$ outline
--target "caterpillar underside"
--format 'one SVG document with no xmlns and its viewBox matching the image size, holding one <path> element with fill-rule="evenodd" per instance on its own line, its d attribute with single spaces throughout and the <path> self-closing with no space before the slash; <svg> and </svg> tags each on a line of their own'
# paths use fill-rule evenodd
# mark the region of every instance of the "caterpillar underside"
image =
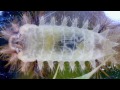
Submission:
<svg viewBox="0 0 120 90">
<path fill-rule="evenodd" d="M 1 54 L 3 52 L 8 53 L 9 49 L 12 50 L 16 51 L 17 53 L 16 55 L 16 53 L 10 58 L 9 62 L 14 62 L 18 59 L 22 61 L 23 62 L 21 71 L 27 71 L 27 69 L 30 64 L 27 63 L 32 62 L 33 62 L 37 61 L 39 69 L 41 70 L 43 66 L 43 62 L 46 61 L 47 61 L 51 69 L 53 69 L 54 65 L 53 62 L 58 60 L 60 68 L 62 71 L 64 68 L 64 62 L 69 62 L 71 69 L 73 70 L 75 66 L 75 62 L 78 61 L 83 68 L 85 67 L 84 63 L 85 61 L 89 61 L 92 65 L 94 67 L 96 67 L 96 60 L 99 60 L 99 62 L 104 62 L 106 58 L 113 55 L 114 56 L 117 52 L 112 48 L 118 45 L 120 45 L 119 44 L 110 40 L 111 39 L 106 38 L 106 34 L 110 31 L 108 30 L 107 30 L 101 33 L 98 33 L 100 26 L 98 25 L 91 30 L 88 29 L 88 26 L 89 22 L 87 21 L 84 23 L 83 24 L 82 28 L 79 28 L 78 25 L 78 19 L 76 18 L 72 21 L 72 25 L 71 26 L 67 26 L 68 20 L 67 22 L 67 17 L 64 17 L 63 21 L 62 21 L 61 25 L 57 25 L 56 22 L 55 17 L 51 18 L 51 22 L 49 24 L 45 21 L 44 17 L 41 17 L 39 21 L 39 25 L 38 26 L 34 24 L 29 24 L 27 23 L 23 25 L 18 28 L 17 29 L 15 25 L 13 25 L 14 29 L 16 29 L 18 30 L 17 34 L 11 34 L 7 31 L 3 31 L 2 33 L 8 37 L 9 43 L 8 52 L 7 49 L 3 50 L 1 50 Z M 112 58 L 108 60 L 113 60 L 116 58 L 112 57 L 114 58 Z M 14 52 L 12 51 L 11 51 L 9 52 Z"/>
<path fill-rule="evenodd" d="M 88 21 L 85 22 L 82 28 L 78 28 L 77 25 L 77 19 L 74 19 L 71 27 L 67 26 L 67 18 L 64 18 L 62 24 L 58 26 L 58 25 L 55 24 L 55 18 L 53 17 L 50 24 L 45 24 L 45 21 L 43 16 L 40 20 L 40 22 L 39 26 L 32 24 L 26 24 L 20 27 L 19 34 L 19 38 L 23 39 L 22 42 L 22 43 L 24 47 L 21 49 L 17 48 L 19 49 L 18 58 L 24 62 L 29 62 L 38 61 L 40 65 L 38 66 L 41 68 L 42 68 L 42 64 L 45 60 L 46 61 L 48 62 L 50 67 L 53 68 L 53 63 L 54 61 L 58 61 L 60 64 L 60 65 L 62 69 L 65 61 L 70 62 L 70 66 L 73 67 L 75 61 L 79 61 L 82 67 L 83 66 L 85 61 L 90 61 L 93 66 L 95 66 L 95 61 L 96 59 L 100 61 L 100 62 L 104 61 L 104 57 L 106 57 L 110 55 L 114 55 L 116 52 L 111 48 L 119 44 L 116 43 L 111 41 L 102 35 L 105 32 L 101 33 L 102 34 L 95 32 L 99 30 L 99 25 L 94 28 L 93 30 L 89 30 L 88 27 Z"/>
</svg>

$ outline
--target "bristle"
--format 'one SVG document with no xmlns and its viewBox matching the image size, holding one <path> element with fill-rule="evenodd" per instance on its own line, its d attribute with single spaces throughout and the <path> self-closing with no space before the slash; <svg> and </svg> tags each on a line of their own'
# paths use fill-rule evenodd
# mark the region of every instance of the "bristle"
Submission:
<svg viewBox="0 0 120 90">
<path fill-rule="evenodd" d="M 1 50 L 0 49 L 0 53 L 7 54 L 11 54 L 15 52 L 12 50 L 7 46 L 5 47 Z"/>
<path fill-rule="evenodd" d="M 82 28 L 84 29 L 88 29 L 88 27 L 89 21 L 87 21 L 89 20 L 85 21 L 85 24 L 84 22 Z"/>
<path fill-rule="evenodd" d="M 39 25 L 44 25 L 45 23 L 45 17 L 43 16 L 39 18 Z"/>
<path fill-rule="evenodd" d="M 42 61 L 38 61 L 37 64 L 40 71 L 42 70 L 43 66 L 43 62 Z"/>
<path fill-rule="evenodd" d="M 103 37 L 107 37 L 107 36 L 110 31 L 109 29 L 106 30 L 101 33 L 101 34 Z"/>
<path fill-rule="evenodd" d="M 69 62 L 70 67 L 73 72 L 75 69 L 75 63 L 76 62 L 73 61 Z"/>
<path fill-rule="evenodd" d="M 63 26 L 67 26 L 68 21 L 66 16 L 65 18 L 64 16 L 62 23 Z"/>
<path fill-rule="evenodd" d="M 13 47 L 12 42 L 13 39 L 17 37 L 15 36 L 11 36 L 9 40 L 9 46 L 11 50 L 15 50 L 15 47 Z"/>
<path fill-rule="evenodd" d="M 97 33 L 99 32 L 100 27 L 99 23 L 98 25 L 94 27 L 93 31 Z"/>
<path fill-rule="evenodd" d="M 64 69 L 64 62 L 60 61 L 62 62 L 59 62 L 60 70 L 63 71 Z"/>
<path fill-rule="evenodd" d="M 24 72 L 22 73 L 27 74 L 28 72 L 28 68 L 29 70 L 30 63 L 26 62 L 25 62 L 21 64 L 21 72 Z"/>
<path fill-rule="evenodd" d="M 2 33 L 2 36 L 3 38 L 9 40 L 9 39 L 13 34 L 13 32 L 9 30 L 4 30 L 0 32 Z"/>
<path fill-rule="evenodd" d="M 113 64 L 117 64 L 115 63 L 119 64 L 120 62 L 120 55 L 119 54 L 115 54 L 114 56 L 109 59 L 109 62 L 110 60 Z"/>
<path fill-rule="evenodd" d="M 52 17 L 51 20 L 50 25 L 55 25 L 56 23 L 55 17 Z"/>
<path fill-rule="evenodd" d="M 96 68 L 96 63 L 93 59 L 93 61 L 90 61 L 92 67 L 95 68 Z"/>
<path fill-rule="evenodd" d="M 53 61 L 48 61 L 48 64 L 51 70 L 53 70 L 54 66 Z"/>
<path fill-rule="evenodd" d="M 23 14 L 23 15 L 22 19 L 23 17 L 22 22 L 24 24 L 31 24 L 31 22 L 27 15 L 25 14 Z"/>
<path fill-rule="evenodd" d="M 17 54 L 13 54 L 10 58 L 8 62 L 5 66 L 6 67 L 8 67 L 10 64 L 10 67 L 11 65 L 10 70 L 14 70 L 17 69 L 15 68 L 19 66 L 16 66 L 18 61 L 18 59 Z"/>
<path fill-rule="evenodd" d="M 9 63 L 13 64 L 16 60 L 17 62 L 18 56 L 17 58 L 17 54 L 13 54 L 9 60 Z"/>
<path fill-rule="evenodd" d="M 19 32 L 19 28 L 17 24 L 11 23 L 12 27 L 14 30 L 14 32 Z"/>
<path fill-rule="evenodd" d="M 80 61 L 79 63 L 81 67 L 82 70 L 86 69 L 85 68 L 85 62 L 84 61 Z"/>
<path fill-rule="evenodd" d="M 78 19 L 76 18 L 75 18 L 72 23 L 73 28 L 74 27 L 77 27 L 78 23 Z"/>
</svg>

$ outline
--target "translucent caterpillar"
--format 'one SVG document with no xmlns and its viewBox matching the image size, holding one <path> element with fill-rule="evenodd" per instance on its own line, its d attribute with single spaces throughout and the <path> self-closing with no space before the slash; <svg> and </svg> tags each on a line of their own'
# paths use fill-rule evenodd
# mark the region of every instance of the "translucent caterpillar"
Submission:
<svg viewBox="0 0 120 90">
<path fill-rule="evenodd" d="M 54 65 L 53 64 L 54 61 L 58 61 L 60 66 L 60 69 L 63 70 L 64 68 L 64 62 L 69 62 L 70 64 L 71 69 L 74 70 L 75 62 L 76 61 L 80 62 L 80 65 L 85 68 L 84 63 L 86 61 L 92 62 L 91 63 L 94 68 L 95 66 L 95 61 L 96 59 L 102 62 L 105 60 L 102 58 L 112 55 L 116 54 L 116 51 L 112 49 L 119 44 L 106 38 L 105 35 L 110 30 L 107 30 L 101 33 L 98 33 L 99 27 L 100 29 L 99 25 L 98 25 L 92 29 L 94 30 L 89 30 L 88 27 L 89 22 L 87 21 L 84 22 L 82 27 L 80 29 L 78 26 L 78 20 L 79 19 L 75 18 L 72 20 L 72 24 L 71 26 L 67 26 L 68 21 L 66 16 L 64 19 L 63 18 L 61 25 L 58 25 L 57 26 L 55 17 L 52 17 L 50 21 L 50 23 L 44 23 L 46 22 L 44 16 L 43 16 L 39 18 L 39 25 L 36 25 L 31 23 L 27 23 L 19 27 L 18 28 L 16 24 L 12 24 L 13 28 L 14 26 L 14 30 L 12 33 L 8 31 L 2 31 L 3 36 L 4 35 L 8 35 L 4 38 L 8 38 L 9 42 L 9 45 L 7 49 L 5 49 L 1 50 L 1 53 L 4 53 L 15 52 L 10 59 L 10 62 L 14 61 L 18 59 L 22 61 L 23 62 L 21 71 L 26 71 L 26 68 L 30 66 L 29 62 L 33 62 L 36 61 L 39 63 L 37 64 L 40 70 L 42 69 L 44 60 L 45 61 L 47 61 L 51 69 L 53 69 Z M 27 19 L 27 16 L 25 16 L 26 18 L 24 19 Z M 17 33 L 14 32 L 16 31 Z"/>
</svg>

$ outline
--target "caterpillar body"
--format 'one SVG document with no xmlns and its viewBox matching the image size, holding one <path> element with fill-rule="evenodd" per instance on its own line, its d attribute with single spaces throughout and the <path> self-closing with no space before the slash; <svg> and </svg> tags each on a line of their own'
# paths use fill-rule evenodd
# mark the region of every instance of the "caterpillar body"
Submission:
<svg viewBox="0 0 120 90">
<path fill-rule="evenodd" d="M 67 22 L 67 17 L 64 17 L 63 21 L 62 21 L 61 25 L 56 25 L 56 21 L 55 17 L 52 17 L 50 23 L 48 24 L 45 23 L 45 20 L 43 15 L 39 20 L 39 25 L 31 24 L 27 23 L 19 27 L 18 28 L 16 24 L 13 24 L 14 32 L 13 31 L 11 35 L 9 31 L 2 31 L 3 36 L 4 35 L 10 35 L 5 37 L 7 38 L 8 36 L 9 44 L 9 45 L 7 49 L 5 49 L 1 50 L 1 53 L 15 52 L 10 59 L 10 62 L 12 62 L 18 59 L 22 61 L 23 63 L 21 71 L 27 71 L 26 68 L 28 68 L 30 64 L 28 64 L 28 63 L 36 61 L 38 62 L 38 66 L 40 70 L 42 69 L 44 60 L 45 61 L 47 61 L 51 69 L 53 69 L 54 65 L 53 64 L 54 61 L 58 61 L 60 65 L 61 70 L 65 69 L 64 68 L 64 62 L 69 62 L 72 70 L 73 70 L 75 65 L 74 66 L 75 61 L 78 61 L 82 67 L 85 67 L 84 64 L 85 61 L 90 61 L 93 67 L 95 67 L 95 61 L 96 59 L 100 61 L 101 62 L 105 60 L 103 58 L 108 56 L 116 54 L 116 51 L 112 49 L 119 44 L 106 38 L 103 34 L 108 34 L 106 33 L 110 31 L 108 30 L 105 31 L 101 33 L 96 32 L 99 30 L 99 25 L 98 25 L 92 29 L 94 30 L 89 30 L 88 27 L 89 22 L 87 20 L 80 29 L 78 26 L 78 19 L 76 18 L 72 21 L 72 25 L 71 26 L 67 26 L 68 20 Z M 17 31 L 17 33 L 13 33 L 15 32 L 16 29 Z"/>
</svg>

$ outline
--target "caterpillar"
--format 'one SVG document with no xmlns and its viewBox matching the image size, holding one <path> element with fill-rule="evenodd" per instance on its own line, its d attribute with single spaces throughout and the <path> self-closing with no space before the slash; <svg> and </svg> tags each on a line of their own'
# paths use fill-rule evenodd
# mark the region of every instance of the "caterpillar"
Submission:
<svg viewBox="0 0 120 90">
<path fill-rule="evenodd" d="M 54 66 L 53 62 L 55 61 L 59 62 L 60 69 L 64 71 L 64 62 L 69 62 L 71 69 L 74 70 L 75 66 L 75 61 L 77 61 L 80 63 L 81 67 L 85 68 L 84 62 L 88 60 L 95 69 L 96 65 L 96 60 L 99 60 L 100 63 L 104 62 L 106 57 L 117 54 L 117 51 L 112 48 L 115 47 L 119 45 L 119 43 L 115 42 L 105 36 L 111 31 L 107 29 L 101 33 L 97 33 L 100 29 L 100 25 L 98 23 L 92 30 L 88 28 L 90 23 L 88 20 L 84 21 L 82 27 L 79 27 L 78 24 L 79 20 L 76 18 L 72 19 L 72 23 L 69 27 L 68 24 L 68 17 L 64 16 L 62 20 L 60 25 L 57 25 L 57 20 L 54 16 L 50 18 L 50 22 L 46 24 L 46 19 L 44 15 L 40 16 L 39 17 L 39 24 L 31 23 L 32 20 L 30 16 L 26 16 L 28 15 L 26 14 L 23 15 L 22 23 L 21 25 L 17 25 L 17 23 L 11 23 L 12 25 L 12 29 L 14 30 L 2 30 L 1 32 L 3 36 L 3 38 L 7 39 L 9 42 L 8 46 L 7 46 L 0 51 L 0 53 L 9 54 L 12 56 L 9 59 L 9 63 L 13 64 L 14 65 L 18 65 L 17 62 L 19 59 L 21 62 L 20 67 L 20 71 L 27 73 L 35 64 L 36 61 L 37 63 L 37 68 L 40 72 L 42 70 L 44 61 L 47 61 L 49 66 L 51 70 L 55 67 Z M 108 60 L 114 60 L 114 55 L 111 59 Z"/>
</svg>

